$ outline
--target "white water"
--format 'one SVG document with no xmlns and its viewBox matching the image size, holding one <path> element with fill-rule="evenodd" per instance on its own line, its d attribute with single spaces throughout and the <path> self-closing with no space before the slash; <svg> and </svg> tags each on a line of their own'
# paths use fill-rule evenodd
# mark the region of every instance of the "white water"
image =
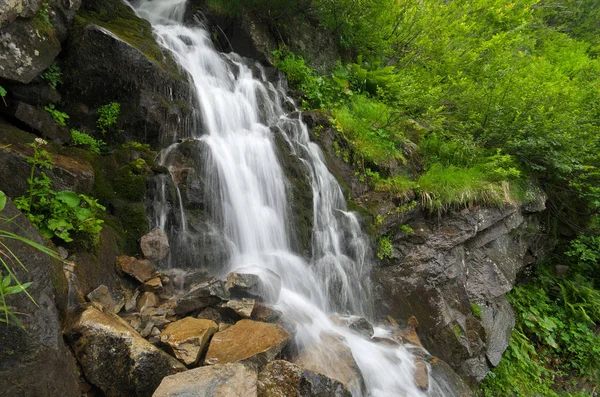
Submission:
<svg viewBox="0 0 600 397">
<path fill-rule="evenodd" d="M 228 269 L 222 269 L 223 274 L 240 268 L 264 276 L 266 268 L 274 272 L 282 279 L 282 291 L 275 306 L 297 323 L 296 343 L 300 348 L 319 341 L 322 333 L 339 334 L 350 349 L 363 375 L 368 397 L 425 396 L 413 383 L 413 356 L 404 348 L 375 343 L 331 322 L 329 315 L 334 312 L 372 317 L 369 250 L 355 215 L 348 211 L 339 185 L 327 169 L 320 148 L 310 141 L 306 125 L 301 121 L 288 118 L 281 104 L 289 101 L 283 88 L 267 82 L 262 69 L 233 53 L 223 54 L 215 50 L 206 31 L 198 27 L 185 27 L 182 22 L 187 0 L 142 0 L 136 7 L 137 12 L 152 23 L 160 43 L 170 49 L 181 66 L 191 76 L 200 109 L 201 130 L 191 132 L 192 138 L 204 141 L 209 149 L 205 176 L 211 193 L 209 210 L 218 217 L 230 248 Z M 304 165 L 309 175 L 313 192 L 314 226 L 312 240 L 312 258 L 303 258 L 292 250 L 289 213 L 286 191 L 286 179 L 277 158 L 274 133 L 270 126 L 277 126 Z M 166 219 L 165 211 L 158 211 L 156 223 L 164 226 Z M 178 192 L 181 221 L 185 224 L 185 217 Z M 351 391 L 355 397 L 364 393 L 357 386 Z M 184 227 L 178 237 L 185 240 L 187 231 Z M 431 389 L 428 395 L 441 395 Z M 162 153 L 167 158 L 171 148 Z M 321 355 L 328 349 L 320 348 Z"/>
</svg>

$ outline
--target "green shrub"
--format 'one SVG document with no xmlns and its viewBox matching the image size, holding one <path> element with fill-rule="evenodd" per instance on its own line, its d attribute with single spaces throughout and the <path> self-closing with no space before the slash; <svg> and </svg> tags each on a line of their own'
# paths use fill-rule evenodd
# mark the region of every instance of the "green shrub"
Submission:
<svg viewBox="0 0 600 397">
<path fill-rule="evenodd" d="M 77 146 L 86 146 L 90 152 L 96 154 L 100 154 L 100 148 L 106 144 L 104 141 L 95 139 L 89 135 L 85 133 L 79 132 L 81 131 L 75 129 L 71 129 L 72 143 Z"/>
<path fill-rule="evenodd" d="M 49 68 L 41 76 L 41 78 L 46 81 L 51 88 L 56 89 L 59 84 L 62 84 L 62 73 L 59 66 L 54 61 Z"/>
<path fill-rule="evenodd" d="M 110 131 L 112 131 L 116 127 L 119 116 L 120 115 L 121 107 L 120 103 L 116 102 L 112 102 L 102 106 L 98 109 L 98 113 L 97 126 L 104 136 Z"/>
<path fill-rule="evenodd" d="M 2 100 L 5 106 L 7 106 L 7 104 L 5 100 L 6 94 L 7 96 L 7 92 L 0 84 L 0 98 L 2 98 Z"/>
<path fill-rule="evenodd" d="M 482 310 L 480 305 L 476 303 L 472 303 L 474 304 L 471 304 L 471 312 L 473 316 L 479 319 L 481 318 Z"/>
<path fill-rule="evenodd" d="M 379 240 L 378 245 L 377 256 L 379 259 L 392 258 L 393 254 L 393 247 L 389 236 L 382 236 Z"/>
<path fill-rule="evenodd" d="M 69 118 L 69 117 L 66 113 L 62 112 L 57 109 L 56 108 L 54 104 L 50 104 L 46 106 L 45 105 L 44 109 L 49 112 L 53 119 L 61 126 L 66 127 L 66 122 Z"/>
</svg>

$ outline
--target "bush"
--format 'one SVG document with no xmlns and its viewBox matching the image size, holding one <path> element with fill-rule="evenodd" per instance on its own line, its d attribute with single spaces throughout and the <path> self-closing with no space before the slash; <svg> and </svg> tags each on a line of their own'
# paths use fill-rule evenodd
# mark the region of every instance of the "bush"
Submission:
<svg viewBox="0 0 600 397">
<path fill-rule="evenodd" d="M 75 129 L 71 129 L 72 143 L 77 146 L 86 146 L 90 152 L 96 154 L 100 154 L 100 150 L 102 146 L 106 145 L 105 141 L 95 139 L 89 135 L 85 133 L 79 132 L 81 131 Z"/>
<path fill-rule="evenodd" d="M 56 89 L 59 84 L 62 84 L 62 73 L 59 66 L 54 61 L 49 68 L 41 76 L 41 78 L 46 81 L 51 88 Z"/>
<path fill-rule="evenodd" d="M 121 107 L 120 103 L 116 102 L 112 102 L 102 106 L 98 109 L 98 113 L 97 126 L 102 133 L 104 135 L 113 130 L 117 124 L 118 118 L 120 114 Z"/>
</svg>

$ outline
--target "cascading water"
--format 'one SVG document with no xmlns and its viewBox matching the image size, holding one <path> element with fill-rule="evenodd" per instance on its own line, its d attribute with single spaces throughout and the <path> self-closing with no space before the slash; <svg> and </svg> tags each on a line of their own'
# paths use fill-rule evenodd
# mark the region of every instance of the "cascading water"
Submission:
<svg viewBox="0 0 600 397">
<path fill-rule="evenodd" d="M 187 0 L 143 0 L 135 4 L 136 11 L 152 23 L 160 43 L 171 51 L 181 66 L 189 75 L 195 87 L 199 116 L 198 129 L 189 133 L 204 150 L 196 155 L 202 158 L 208 211 L 220 227 L 227 253 L 227 268 L 220 270 L 222 274 L 241 268 L 267 278 L 271 270 L 281 278 L 282 288 L 276 307 L 297 324 L 296 343 L 300 349 L 320 341 L 323 335 L 337 335 L 350 350 L 364 378 L 364 387 L 358 382 L 352 387 L 353 396 L 425 396 L 414 384 L 414 357 L 403 347 L 375 343 L 333 323 L 328 316 L 332 313 L 351 314 L 371 318 L 372 314 L 369 274 L 370 270 L 368 246 L 355 215 L 348 211 L 339 184 L 327 170 L 320 148 L 309 140 L 307 127 L 301 120 L 287 117 L 282 105 L 291 102 L 285 95 L 285 90 L 268 82 L 263 69 L 233 53 L 223 55 L 213 48 L 208 32 L 199 27 L 187 27 L 182 24 Z M 292 249 L 291 226 L 284 173 L 278 161 L 274 135 L 280 133 L 304 165 L 312 186 L 314 219 L 312 242 L 312 258 L 304 259 Z M 186 244 L 190 232 L 186 227 L 186 218 L 178 191 L 179 230 L 171 235 L 171 240 L 185 251 L 192 251 L 195 246 Z M 165 203 L 165 183 L 156 191 L 154 224 L 166 227 L 168 207 Z M 328 348 L 315 350 L 316 358 L 335 364 L 335 357 L 326 357 Z M 432 381 L 428 395 L 443 396 L 441 389 Z M 167 165 L 174 145 L 162 152 L 163 163 Z M 385 334 L 385 330 L 376 328 L 376 333 Z"/>
</svg>

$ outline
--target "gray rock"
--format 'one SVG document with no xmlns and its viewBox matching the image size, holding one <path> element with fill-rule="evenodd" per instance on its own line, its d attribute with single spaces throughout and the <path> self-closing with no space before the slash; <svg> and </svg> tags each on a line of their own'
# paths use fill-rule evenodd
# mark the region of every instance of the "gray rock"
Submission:
<svg viewBox="0 0 600 397">
<path fill-rule="evenodd" d="M 145 257 L 150 260 L 159 261 L 165 259 L 169 253 L 169 242 L 168 237 L 164 230 L 159 227 L 155 227 L 152 231 L 141 237 L 140 244 L 141 249 Z"/>
<path fill-rule="evenodd" d="M 229 296 L 226 292 L 222 281 L 214 279 L 192 286 L 190 291 L 176 300 L 175 312 L 178 316 L 182 316 L 192 312 L 201 310 L 205 308 L 213 305 L 229 298 Z"/>
<path fill-rule="evenodd" d="M 255 306 L 255 301 L 252 299 L 247 299 L 243 298 L 240 300 L 231 300 L 227 301 L 226 306 L 231 309 L 241 317 L 244 318 L 249 318 L 252 316 L 253 310 Z"/>
<path fill-rule="evenodd" d="M 94 307 L 89 307 L 82 312 L 66 333 L 68 338 L 87 380 L 100 389 L 108 397 L 119 397 L 134 396 L 147 397 L 151 396 L 164 377 L 175 373 L 185 371 L 185 367 L 175 359 L 152 345 L 148 342 L 122 319 L 111 313 L 103 312 Z M 147 325 L 149 335 L 153 326 Z"/>
<path fill-rule="evenodd" d="M 33 282 L 27 290 L 37 304 L 33 303 L 25 294 L 16 294 L 7 297 L 7 304 L 25 315 L 19 316 L 24 327 L 0 325 L 0 395 L 29 397 L 50 396 L 79 397 L 79 372 L 74 358 L 63 340 L 59 310 L 64 310 L 67 303 L 67 283 L 60 261 L 54 260 L 30 246 L 11 239 L 2 239 L 3 243 L 27 266 L 28 272 L 18 266 L 12 267 L 21 283 Z M 0 213 L 0 229 L 27 237 L 44 246 L 44 241 L 37 230 L 15 207 L 9 199 L 5 208 Z M 10 222 L 1 220 L 10 218 Z"/>
<path fill-rule="evenodd" d="M 373 326 L 365 319 L 361 317 L 354 317 L 349 319 L 347 323 L 347 327 L 357 333 L 369 338 L 373 337 L 374 331 Z"/>
<path fill-rule="evenodd" d="M 351 397 L 352 395 L 344 386 L 341 382 L 329 378 L 322 374 L 307 370 L 289 362 L 281 360 L 277 360 L 267 364 L 260 372 L 258 378 L 258 397 Z"/>
<path fill-rule="evenodd" d="M 241 364 L 226 364 L 220 365 L 206 366 L 186 371 L 178 374 L 165 377 L 152 397 L 223 397 L 227 396 L 246 397 L 257 397 L 257 375 L 255 371 Z"/>
<path fill-rule="evenodd" d="M 278 300 L 281 288 L 281 280 L 275 273 L 267 269 L 262 269 L 260 275 L 234 272 L 228 274 L 225 288 L 233 298 L 245 298 L 254 299 L 261 302 L 267 302 L 274 303 Z"/>
<path fill-rule="evenodd" d="M 453 370 L 448 364 L 443 361 L 438 359 L 431 360 L 431 376 L 435 383 L 440 395 L 460 397 L 474 397 L 473 393 L 469 387 L 465 383 Z"/>
<path fill-rule="evenodd" d="M 511 306 L 503 295 L 494 301 L 488 303 L 482 308 L 481 315 L 481 323 L 485 331 L 486 339 L 486 355 L 490 364 L 494 367 L 498 365 L 503 354 L 509 343 L 511 334 L 515 324 L 515 315 Z"/>
<path fill-rule="evenodd" d="M 95 302 L 101 304 L 113 313 L 117 313 L 125 306 L 125 301 L 123 297 L 116 299 L 112 296 L 110 292 L 108 287 L 104 285 L 100 285 L 100 286 L 86 295 L 86 299 L 90 302 Z"/>
</svg>

